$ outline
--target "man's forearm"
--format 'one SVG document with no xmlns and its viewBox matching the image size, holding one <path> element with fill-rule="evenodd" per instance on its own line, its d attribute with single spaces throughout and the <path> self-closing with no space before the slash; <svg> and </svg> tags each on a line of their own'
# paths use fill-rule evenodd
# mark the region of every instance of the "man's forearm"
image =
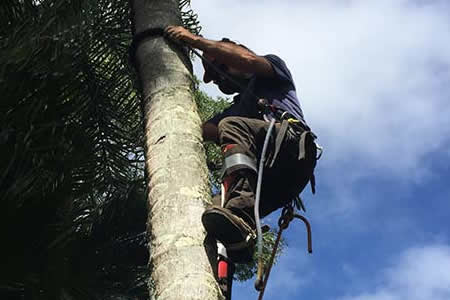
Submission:
<svg viewBox="0 0 450 300">
<path fill-rule="evenodd" d="M 176 41 L 180 41 L 185 43 L 192 47 L 196 48 L 203 51 L 208 60 L 214 60 L 219 63 L 221 63 L 247 74 L 256 74 L 268 77 L 272 77 L 274 74 L 271 64 L 263 57 L 261 57 L 241 46 L 230 42 L 215 41 L 203 38 L 192 33 L 180 26 L 167 26 L 166 31 L 168 37 Z"/>
<path fill-rule="evenodd" d="M 180 26 L 167 26 L 166 32 L 171 39 L 181 41 L 194 48 L 201 50 L 207 55 L 213 57 L 222 63 L 224 63 L 230 66 L 239 68 L 245 60 L 245 56 L 250 57 L 254 54 L 242 47 L 233 43 L 229 43 L 220 41 L 213 41 L 194 34 Z"/>
<path fill-rule="evenodd" d="M 251 71 L 251 66 L 252 60 L 255 55 L 249 51 L 242 47 L 232 43 L 217 41 L 206 39 L 202 37 L 198 37 L 192 41 L 191 46 L 198 49 L 203 51 L 207 56 L 214 57 L 218 61 L 232 67 L 244 72 Z"/>
</svg>

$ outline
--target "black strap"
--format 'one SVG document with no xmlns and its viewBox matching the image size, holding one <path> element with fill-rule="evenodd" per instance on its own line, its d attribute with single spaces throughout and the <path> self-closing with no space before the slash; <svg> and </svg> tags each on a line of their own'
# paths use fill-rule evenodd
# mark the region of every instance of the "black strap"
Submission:
<svg viewBox="0 0 450 300">
<path fill-rule="evenodd" d="M 316 157 L 313 158 L 308 156 L 312 155 L 311 154 L 308 150 L 307 148 L 310 147 L 310 144 L 315 142 L 313 141 L 318 137 L 311 131 L 307 130 L 302 133 L 300 137 L 299 146 L 299 153 L 298 160 L 305 159 L 316 159 Z"/>
<path fill-rule="evenodd" d="M 314 172 L 313 170 L 312 173 L 310 177 L 310 182 L 312 194 L 315 194 L 316 190 L 316 182 Z"/>
<path fill-rule="evenodd" d="M 306 131 L 301 134 L 299 144 L 299 153 L 298 160 L 304 159 L 308 161 L 317 160 L 317 157 L 313 157 L 311 156 L 312 154 L 310 150 L 311 144 L 312 142 L 314 145 L 312 146 L 317 147 L 314 143 L 316 136 L 313 132 L 309 131 Z M 316 189 L 315 188 L 316 182 L 314 172 L 314 168 L 311 172 L 310 178 L 309 179 L 311 187 L 312 194 L 315 194 Z"/>
<path fill-rule="evenodd" d="M 308 129 L 301 129 L 306 130 L 301 133 L 299 140 L 299 151 L 298 160 L 305 159 L 311 159 L 308 156 L 311 154 L 307 152 L 308 143 L 313 142 L 316 137 L 314 133 Z M 276 137 L 274 151 L 274 153 L 270 160 L 269 167 L 272 167 L 278 155 L 290 124 L 288 120 L 284 119 L 282 122 L 280 129 Z"/>
<path fill-rule="evenodd" d="M 274 154 L 273 155 L 271 158 L 270 163 L 267 165 L 271 168 L 275 162 L 280 150 L 282 144 L 287 132 L 289 126 L 289 122 L 287 120 L 283 120 L 279 131 L 276 137 L 275 142 Z"/>
<path fill-rule="evenodd" d="M 165 32 L 164 28 L 160 27 L 155 27 L 157 28 L 149 28 L 134 35 L 131 43 L 129 47 L 129 54 L 130 60 L 133 65 L 135 65 L 136 53 L 138 47 L 140 43 L 144 41 L 146 38 L 157 37 L 163 37 L 165 33 Z"/>
<path fill-rule="evenodd" d="M 129 55 L 131 63 L 135 66 L 136 52 L 139 45 L 144 39 L 151 37 L 165 37 L 165 29 L 161 27 L 156 27 L 147 29 L 133 36 L 132 42 L 129 48 Z M 246 91 L 245 87 L 232 77 L 210 61 L 204 58 L 204 56 L 197 51 L 197 50 L 186 44 L 177 43 L 170 39 L 167 39 L 185 51 L 187 50 L 182 46 L 186 46 L 190 51 L 201 59 L 207 65 L 226 79 L 242 92 Z M 256 99 L 260 98 L 252 93 L 249 93 Z"/>
<path fill-rule="evenodd" d="M 306 131 L 301 134 L 299 144 L 299 151 L 298 160 L 305 159 L 306 157 L 306 138 L 309 132 L 307 131 Z"/>
<path fill-rule="evenodd" d="M 306 209 L 302 200 L 300 196 L 298 194 L 294 199 L 295 204 L 297 208 L 297 209 L 302 210 L 305 212 L 306 212 Z"/>
</svg>

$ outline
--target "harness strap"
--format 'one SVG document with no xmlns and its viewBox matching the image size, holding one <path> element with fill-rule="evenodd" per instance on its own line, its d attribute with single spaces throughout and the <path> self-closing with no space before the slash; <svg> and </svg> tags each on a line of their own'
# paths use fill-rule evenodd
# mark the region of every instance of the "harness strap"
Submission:
<svg viewBox="0 0 450 300">
<path fill-rule="evenodd" d="M 311 157 L 311 153 L 308 151 L 310 143 L 314 143 L 314 147 L 318 148 L 314 141 L 318 137 L 307 127 L 301 134 L 299 140 L 299 149 L 298 160 L 307 159 L 316 159 L 317 161 L 318 157 Z M 288 119 L 284 119 L 281 124 L 280 129 L 276 137 L 275 142 L 274 152 L 269 162 L 268 167 L 273 167 L 274 164 L 278 156 L 283 142 L 286 136 L 287 131 L 290 124 Z M 312 171 L 309 180 L 311 186 L 311 190 L 314 195 L 316 191 L 316 182 L 315 178 L 314 171 Z"/>
<path fill-rule="evenodd" d="M 317 160 L 317 157 L 310 157 L 311 155 L 308 151 L 308 144 L 313 143 L 315 148 L 316 147 L 317 147 L 313 140 L 317 138 L 316 137 L 315 134 L 310 131 L 306 131 L 301 134 L 299 144 L 299 153 L 298 160 L 305 159 L 311 159 Z M 311 174 L 309 179 L 311 187 L 312 194 L 315 194 L 316 189 L 315 188 L 316 182 L 315 180 L 314 169 Z"/>
<path fill-rule="evenodd" d="M 299 151 L 298 160 L 305 159 L 306 157 L 306 137 L 309 132 L 307 131 L 306 131 L 301 134 L 299 144 Z"/>
<path fill-rule="evenodd" d="M 275 162 L 280 150 L 282 144 L 287 132 L 289 125 L 289 124 L 288 120 L 283 120 L 279 131 L 276 137 L 275 144 L 274 154 L 273 154 L 269 164 L 269 168 L 271 168 Z"/>
<path fill-rule="evenodd" d="M 312 194 L 315 194 L 316 190 L 315 185 L 316 187 L 316 183 L 314 171 L 313 171 L 310 177 L 310 183 Z"/>
<path fill-rule="evenodd" d="M 314 141 L 317 137 L 312 131 L 306 131 L 302 133 L 300 137 L 299 148 L 299 154 L 298 158 L 299 160 L 307 158 L 307 157 L 310 153 L 307 152 L 308 143 L 313 143 L 315 144 L 314 147 L 318 148 Z M 317 156 L 316 158 L 315 156 L 314 159 L 318 160 Z"/>
<path fill-rule="evenodd" d="M 298 209 L 303 211 L 306 212 L 306 209 L 302 200 L 300 196 L 298 195 L 294 198 L 294 202 L 297 208 Z"/>
<path fill-rule="evenodd" d="M 289 126 L 289 121 L 285 119 L 282 121 L 280 129 L 276 137 L 275 144 L 274 153 L 270 161 L 269 167 L 272 167 L 279 153 L 282 144 L 286 136 L 287 131 Z M 299 141 L 299 151 L 298 160 L 306 159 L 309 153 L 307 153 L 307 142 L 313 142 L 316 136 L 313 132 L 309 130 L 305 130 L 305 131 L 301 133 Z"/>
<path fill-rule="evenodd" d="M 133 38 L 131 43 L 129 47 L 129 58 L 131 63 L 135 66 L 136 66 L 136 53 L 139 46 L 143 41 L 149 38 L 152 38 L 163 37 L 165 33 L 164 32 L 164 28 L 160 27 L 156 27 L 154 28 L 148 28 L 138 33 L 133 35 Z"/>
</svg>

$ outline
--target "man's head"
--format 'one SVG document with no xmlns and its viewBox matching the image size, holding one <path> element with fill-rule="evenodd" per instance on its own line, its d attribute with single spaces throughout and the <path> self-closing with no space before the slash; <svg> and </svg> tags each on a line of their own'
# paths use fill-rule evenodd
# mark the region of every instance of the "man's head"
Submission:
<svg viewBox="0 0 450 300">
<path fill-rule="evenodd" d="M 237 86 L 231 82 L 221 73 L 225 73 L 236 81 L 237 81 L 243 84 L 248 80 L 251 75 L 240 71 L 223 63 L 219 63 L 215 58 L 204 53 L 204 58 L 209 62 L 202 61 L 205 71 L 203 79 L 205 83 L 214 82 L 223 93 L 228 94 L 233 94 L 240 91 L 238 86 Z M 237 45 L 251 52 L 253 52 L 243 45 L 234 42 L 226 38 L 222 38 L 221 42 L 230 43 Z M 215 68 L 210 65 L 210 64 L 214 64 Z"/>
</svg>

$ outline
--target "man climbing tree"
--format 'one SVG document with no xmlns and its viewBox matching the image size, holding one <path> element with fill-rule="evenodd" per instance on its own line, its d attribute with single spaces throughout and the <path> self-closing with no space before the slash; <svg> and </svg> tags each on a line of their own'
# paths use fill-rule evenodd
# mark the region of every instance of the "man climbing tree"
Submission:
<svg viewBox="0 0 450 300">
<path fill-rule="evenodd" d="M 270 136 L 269 150 L 264 168 L 264 175 L 261 186 L 260 215 L 265 216 L 294 200 L 310 181 L 314 193 L 314 177 L 313 173 L 316 163 L 316 151 L 315 136 L 305 122 L 291 74 L 284 61 L 275 55 L 259 56 L 245 46 L 225 38 L 220 41 L 209 40 L 193 34 L 181 26 L 170 26 L 166 28 L 167 37 L 203 51 L 204 83 L 213 82 L 225 94 L 230 95 L 238 93 L 233 99 L 233 104 L 226 110 L 207 121 L 203 126 L 203 136 L 206 141 L 212 141 L 220 145 L 224 156 L 223 177 L 224 201 L 208 208 L 202 215 L 202 221 L 206 231 L 226 246 L 230 260 L 239 263 L 246 262 L 252 259 L 256 222 L 254 211 L 258 172 L 257 165 L 261 158 L 264 141 L 270 125 L 269 121 L 276 119 L 274 134 Z"/>
</svg>

